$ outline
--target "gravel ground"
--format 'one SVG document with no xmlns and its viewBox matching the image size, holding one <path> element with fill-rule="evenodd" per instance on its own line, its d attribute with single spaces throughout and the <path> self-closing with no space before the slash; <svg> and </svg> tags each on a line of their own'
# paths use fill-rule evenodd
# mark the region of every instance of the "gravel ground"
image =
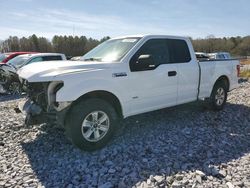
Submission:
<svg viewBox="0 0 250 188">
<path fill-rule="evenodd" d="M 191 104 L 144 114 L 127 119 L 120 123 L 120 129 L 111 143 L 104 149 L 91 153 L 81 151 L 76 148 L 66 139 L 62 130 L 45 124 L 27 128 L 23 127 L 24 117 L 20 114 L 15 114 L 13 109 L 21 99 L 5 96 L 0 97 L 0 144 L 0 187 L 99 187 L 103 188 L 120 187 L 172 187 L 176 188 L 187 187 L 250 187 L 250 82 L 244 82 L 240 87 L 229 94 L 228 102 L 224 110 L 219 112 L 213 112 L 206 109 L 201 104 Z"/>
</svg>

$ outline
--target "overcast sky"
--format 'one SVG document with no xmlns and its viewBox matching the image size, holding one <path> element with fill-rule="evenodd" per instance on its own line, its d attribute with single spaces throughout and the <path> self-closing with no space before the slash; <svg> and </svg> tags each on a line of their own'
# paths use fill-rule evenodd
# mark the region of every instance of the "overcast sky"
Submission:
<svg viewBox="0 0 250 188">
<path fill-rule="evenodd" d="M 28 36 L 34 34 L 46 37 L 50 39 L 55 35 L 82 35 L 99 39 L 105 36 L 114 36 L 134 34 L 163 34 L 189 36 L 194 38 L 205 37 L 213 33 L 216 37 L 233 36 L 245 36 L 250 34 L 250 0 L 229 0 L 225 1 L 219 0 L 0 0 L 0 39 L 5 39 L 9 36 Z"/>
</svg>

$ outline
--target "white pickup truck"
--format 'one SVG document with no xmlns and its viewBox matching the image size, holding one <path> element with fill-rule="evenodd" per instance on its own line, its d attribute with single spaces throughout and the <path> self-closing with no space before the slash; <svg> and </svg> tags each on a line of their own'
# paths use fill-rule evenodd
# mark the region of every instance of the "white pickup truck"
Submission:
<svg viewBox="0 0 250 188">
<path fill-rule="evenodd" d="M 34 124 L 46 121 L 55 121 L 64 127 L 67 135 L 73 143 L 80 148 L 86 150 L 94 150 L 103 147 L 110 139 L 114 133 L 115 129 L 120 127 L 117 120 L 138 114 L 194 101 L 209 99 L 212 108 L 216 110 L 221 110 L 225 104 L 227 99 L 227 92 L 237 87 L 238 83 L 239 63 L 237 60 L 231 60 L 209 61 L 198 62 L 195 55 L 191 42 L 188 38 L 171 36 L 157 35 L 143 35 L 139 36 L 131 36 L 115 38 L 107 41 L 98 46 L 82 57 L 80 61 L 72 62 L 45 62 L 28 65 L 20 69 L 18 73 L 21 81 L 27 89 L 28 99 L 25 103 L 19 105 L 19 108 L 27 113 L 26 124 Z"/>
</svg>

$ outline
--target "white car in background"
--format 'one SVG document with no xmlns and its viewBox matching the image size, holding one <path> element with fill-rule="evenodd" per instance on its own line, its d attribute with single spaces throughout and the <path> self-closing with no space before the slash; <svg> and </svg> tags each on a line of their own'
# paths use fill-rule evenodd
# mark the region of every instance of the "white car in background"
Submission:
<svg viewBox="0 0 250 188">
<path fill-rule="evenodd" d="M 4 91 L 9 92 L 13 94 L 18 93 L 20 93 L 20 84 L 19 79 L 17 73 L 16 73 L 18 69 L 27 65 L 32 64 L 39 62 L 46 61 L 59 61 L 66 60 L 66 58 L 64 54 L 56 53 L 37 53 L 35 54 L 30 54 L 20 55 L 10 60 L 6 63 L 0 63 L 0 83 L 3 92 Z"/>
<path fill-rule="evenodd" d="M 218 52 L 216 53 L 210 53 L 206 54 L 208 55 L 210 59 L 231 59 L 231 57 L 230 53 L 226 52 Z"/>
<path fill-rule="evenodd" d="M 197 60 L 209 60 L 209 57 L 207 53 L 201 52 L 195 52 L 195 57 L 196 55 Z"/>
<path fill-rule="evenodd" d="M 74 57 L 73 57 L 69 60 L 74 61 L 79 61 L 80 60 L 82 56 L 76 56 Z"/>
<path fill-rule="evenodd" d="M 10 71 L 11 72 L 16 73 L 17 70 L 26 65 L 31 64 L 38 62 L 47 61 L 55 61 L 66 60 L 66 56 L 64 54 L 54 53 L 38 53 L 34 54 L 30 54 L 20 55 L 12 59 L 5 64 L 0 64 L 0 69 L 6 72 L 6 71 Z"/>
<path fill-rule="evenodd" d="M 20 55 L 7 62 L 7 66 L 8 65 L 15 67 L 15 69 L 18 69 L 26 65 L 31 64 L 36 62 L 47 61 L 55 61 L 66 60 L 66 56 L 64 54 L 56 53 L 38 53 L 34 54 L 30 54 Z"/>
</svg>

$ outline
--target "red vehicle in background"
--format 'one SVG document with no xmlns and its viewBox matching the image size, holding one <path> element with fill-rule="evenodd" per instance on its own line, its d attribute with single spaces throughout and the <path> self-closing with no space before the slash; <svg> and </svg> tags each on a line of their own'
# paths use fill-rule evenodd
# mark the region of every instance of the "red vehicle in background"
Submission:
<svg viewBox="0 0 250 188">
<path fill-rule="evenodd" d="M 6 63 L 10 60 L 19 55 L 28 54 L 33 54 L 38 52 L 11 52 L 9 53 L 5 53 L 1 55 L 0 59 L 0 63 Z"/>
</svg>

